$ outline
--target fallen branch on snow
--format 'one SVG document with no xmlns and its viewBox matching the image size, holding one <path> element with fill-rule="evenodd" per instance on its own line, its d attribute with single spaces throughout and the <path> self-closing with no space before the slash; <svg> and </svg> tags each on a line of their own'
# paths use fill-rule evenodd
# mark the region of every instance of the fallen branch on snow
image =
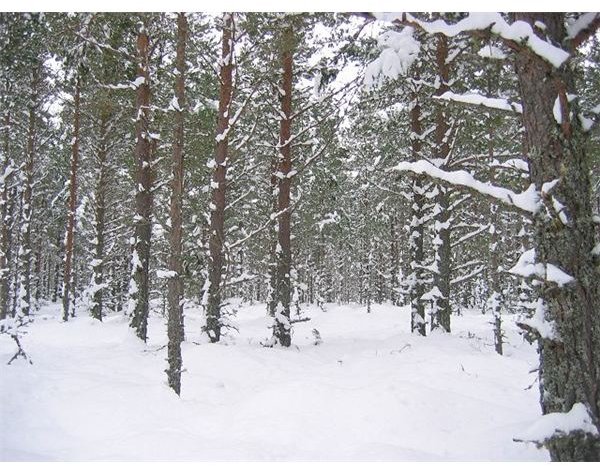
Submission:
<svg viewBox="0 0 600 466">
<path fill-rule="evenodd" d="M 18 350 L 12 358 L 8 361 L 7 365 L 9 365 L 20 356 L 22 357 L 31 364 L 33 364 L 32 360 L 30 358 L 23 349 L 19 340 L 18 336 L 14 334 L 11 334 L 11 337 L 15 342 L 18 348 Z"/>
</svg>

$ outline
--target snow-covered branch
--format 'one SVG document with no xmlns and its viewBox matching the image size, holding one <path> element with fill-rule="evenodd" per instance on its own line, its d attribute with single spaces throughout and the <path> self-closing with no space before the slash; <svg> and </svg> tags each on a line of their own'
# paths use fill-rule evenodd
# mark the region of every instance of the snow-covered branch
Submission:
<svg viewBox="0 0 600 466">
<path fill-rule="evenodd" d="M 509 25 L 500 13 L 490 12 L 488 13 L 471 13 L 465 18 L 453 24 L 448 24 L 443 19 L 430 22 L 420 20 L 408 13 L 403 13 L 398 17 L 394 18 L 394 23 L 419 27 L 429 34 L 443 34 L 449 37 L 453 37 L 463 33 L 472 34 L 490 33 L 500 38 L 510 48 L 517 51 L 522 50 L 524 46 L 558 69 L 569 59 L 571 53 L 552 44 L 536 35 L 530 24 L 524 21 L 515 21 Z"/>
<path fill-rule="evenodd" d="M 481 106 L 492 109 L 507 111 L 519 114 L 522 114 L 522 104 L 510 102 L 507 99 L 486 97 L 476 93 L 470 93 L 458 94 L 448 91 L 439 96 L 433 96 L 433 98 L 443 100 L 450 101 L 472 105 Z"/>
<path fill-rule="evenodd" d="M 484 232 L 489 229 L 489 225 L 484 225 L 479 228 L 464 235 L 460 238 L 452 243 L 452 248 Z"/>
<path fill-rule="evenodd" d="M 542 280 L 556 283 L 560 287 L 575 281 L 575 278 L 565 272 L 555 265 L 555 264 L 535 262 L 535 253 L 534 249 L 529 249 L 522 254 L 515 265 L 507 272 L 527 278 L 532 277 L 536 277 Z"/>
<path fill-rule="evenodd" d="M 484 261 L 478 260 L 470 260 L 470 261 L 460 264 L 455 265 L 452 269 L 453 272 L 469 267 L 471 267 L 475 265 L 482 265 Z"/>
<path fill-rule="evenodd" d="M 478 267 L 474 270 L 467 274 L 463 276 L 452 279 L 450 283 L 453 285 L 459 284 L 464 282 L 482 273 L 487 267 L 488 266 L 483 265 Z"/>
<path fill-rule="evenodd" d="M 580 45 L 584 42 L 596 32 L 600 26 L 600 13 L 587 12 L 589 13 L 584 13 L 573 23 L 567 27 L 568 36 L 567 37 L 572 50 L 576 49 Z"/>
<path fill-rule="evenodd" d="M 290 209 L 289 207 L 286 209 L 284 209 L 274 214 L 271 214 L 270 218 L 261 226 L 247 235 L 243 238 L 230 244 L 225 245 L 228 250 L 231 250 L 239 246 L 267 228 L 274 223 L 277 218 Z"/>
<path fill-rule="evenodd" d="M 409 171 L 418 174 L 425 174 L 431 177 L 448 183 L 452 185 L 464 187 L 493 199 L 501 202 L 509 207 L 513 207 L 523 212 L 533 214 L 537 212 L 540 206 L 539 195 L 535 188 L 535 185 L 531 184 L 528 189 L 521 193 L 516 193 L 509 189 L 492 185 L 475 179 L 473 175 L 463 170 L 453 171 L 448 172 L 440 169 L 428 162 L 421 160 L 414 162 L 401 162 L 392 170 L 401 171 Z"/>
</svg>

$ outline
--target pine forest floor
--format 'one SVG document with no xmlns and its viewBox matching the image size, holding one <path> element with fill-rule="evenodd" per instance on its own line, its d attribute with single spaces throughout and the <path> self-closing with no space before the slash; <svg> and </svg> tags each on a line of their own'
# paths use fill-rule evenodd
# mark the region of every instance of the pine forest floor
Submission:
<svg viewBox="0 0 600 466">
<path fill-rule="evenodd" d="M 507 354 L 499 357 L 493 349 L 491 317 L 472 311 L 453 317 L 453 333 L 419 337 L 409 334 L 409 309 L 375 304 L 370 315 L 359 305 L 326 305 L 327 313 L 315 307 L 304 311 L 312 320 L 295 325 L 292 348 L 267 348 L 261 345 L 270 334 L 264 305 L 242 305 L 234 320 L 240 329 L 218 344 L 208 344 L 199 331 L 204 322 L 199 309 L 186 309 L 186 341 L 182 347 L 184 362 L 181 399 L 166 386 L 166 321 L 156 312 L 150 318 L 148 345 L 137 340 L 123 315 L 109 315 L 102 324 L 83 314 L 63 324 L 58 304 L 43 305 L 21 340 L 34 365 L 20 359 L 6 366 L 16 347 L 7 334 L 0 337 L 0 461 L 171 460 L 271 460 L 514 461 L 548 461 L 548 452 L 512 440 L 540 415 L 536 375 L 537 357 L 535 347 L 522 340 L 510 316 L 506 316 Z M 321 334 L 323 344 L 315 345 L 314 328 Z"/>
</svg>

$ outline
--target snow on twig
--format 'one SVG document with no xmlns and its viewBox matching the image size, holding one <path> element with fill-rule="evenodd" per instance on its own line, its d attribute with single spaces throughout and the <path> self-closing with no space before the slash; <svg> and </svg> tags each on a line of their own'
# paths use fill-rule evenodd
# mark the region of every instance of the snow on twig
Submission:
<svg viewBox="0 0 600 466">
<path fill-rule="evenodd" d="M 439 96 L 433 96 L 433 98 L 443 100 L 481 106 L 493 109 L 502 110 L 522 114 L 522 104 L 510 102 L 507 99 L 486 97 L 476 93 L 470 93 L 458 94 L 448 91 Z"/>
<path fill-rule="evenodd" d="M 509 273 L 527 278 L 532 277 L 537 277 L 543 280 L 553 282 L 557 284 L 560 287 L 573 282 L 575 278 L 565 272 L 555 265 L 555 264 L 535 262 L 535 253 L 534 249 L 529 249 L 523 253 L 512 268 L 508 270 Z"/>
<path fill-rule="evenodd" d="M 521 193 L 516 193 L 509 189 L 492 185 L 478 180 L 471 174 L 463 170 L 451 171 L 445 171 L 424 160 L 414 162 L 401 162 L 391 170 L 400 171 L 409 171 L 418 174 L 425 174 L 433 178 L 444 181 L 452 185 L 461 186 L 470 189 L 493 199 L 511 207 L 514 207 L 523 212 L 534 214 L 540 209 L 540 198 L 533 183 L 526 190 Z"/>
<path fill-rule="evenodd" d="M 449 37 L 453 37 L 465 32 L 470 33 L 489 30 L 493 34 L 508 42 L 515 48 L 522 44 L 543 59 L 557 68 L 563 65 L 570 57 L 570 53 L 552 44 L 536 35 L 528 22 L 518 20 L 510 24 L 499 13 L 470 13 L 467 17 L 453 24 L 448 24 L 443 19 L 430 22 L 420 20 L 409 14 L 403 14 L 401 18 L 397 18 L 393 21 L 407 24 L 416 25 L 429 34 L 441 33 Z"/>
</svg>

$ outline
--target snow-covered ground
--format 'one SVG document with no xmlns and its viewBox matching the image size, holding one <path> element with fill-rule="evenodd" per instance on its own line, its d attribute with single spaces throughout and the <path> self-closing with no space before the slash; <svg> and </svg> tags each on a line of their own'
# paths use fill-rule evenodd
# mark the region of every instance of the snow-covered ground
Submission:
<svg viewBox="0 0 600 466">
<path fill-rule="evenodd" d="M 362 307 L 329 305 L 326 313 L 315 308 L 305 311 L 313 320 L 296 325 L 292 348 L 265 348 L 261 344 L 270 334 L 264 305 L 242 307 L 235 319 L 240 331 L 219 344 L 208 344 L 199 333 L 203 320 L 198 311 L 186 310 L 187 341 L 183 345 L 184 367 L 182 395 L 180 399 L 166 386 L 166 328 L 160 316 L 151 316 L 148 345 L 137 340 L 123 316 L 108 316 L 103 324 L 83 315 L 62 324 L 56 304 L 43 307 L 21 340 L 34 365 L 20 359 L 7 366 L 15 345 L 5 334 L 0 339 L 0 460 L 414 460 L 549 460 L 547 452 L 512 440 L 540 416 L 536 375 L 529 372 L 537 363 L 535 348 L 522 341 L 509 317 L 506 325 L 509 342 L 504 357 L 494 353 L 489 318 L 473 311 L 453 318 L 453 335 L 435 334 L 426 338 L 410 335 L 408 309 L 374 305 L 371 315 Z M 314 345 L 314 327 L 321 333 L 322 344 Z"/>
</svg>

